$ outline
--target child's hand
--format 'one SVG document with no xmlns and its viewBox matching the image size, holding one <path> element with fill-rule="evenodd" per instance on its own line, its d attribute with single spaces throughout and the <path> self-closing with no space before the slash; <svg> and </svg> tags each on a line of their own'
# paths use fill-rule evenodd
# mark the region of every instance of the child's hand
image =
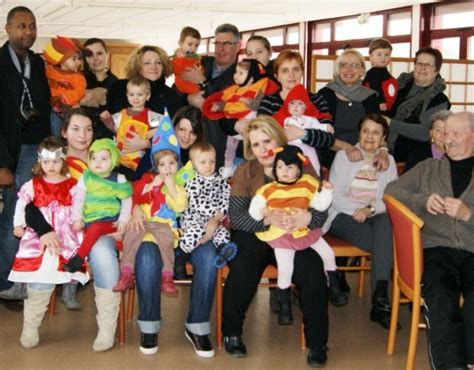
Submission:
<svg viewBox="0 0 474 370">
<path fill-rule="evenodd" d="M 334 187 L 333 186 L 329 181 L 325 180 L 323 180 L 322 184 L 322 188 L 326 189 L 327 190 L 333 190 Z"/>
<path fill-rule="evenodd" d="M 157 128 L 156 128 L 149 130 L 146 134 L 146 139 L 151 140 L 154 136 L 157 131 Z"/>
<path fill-rule="evenodd" d="M 222 210 L 218 210 L 214 215 L 214 217 L 220 221 L 222 221 L 225 217 L 224 212 Z"/>
<path fill-rule="evenodd" d="M 165 185 L 166 185 L 168 190 L 168 194 L 173 198 L 175 198 L 177 194 L 177 193 L 174 181 L 174 174 L 170 173 L 163 175 Z"/>
<path fill-rule="evenodd" d="M 74 221 L 73 224 L 73 230 L 76 231 L 80 231 L 82 230 L 84 225 L 82 221 Z"/>
<path fill-rule="evenodd" d="M 387 111 L 387 105 L 385 103 L 381 103 L 379 106 L 381 112 L 383 112 Z"/>
<path fill-rule="evenodd" d="M 327 126 L 327 132 L 333 134 L 335 133 L 335 130 L 333 126 L 329 124 Z"/>
<path fill-rule="evenodd" d="M 153 179 L 151 183 L 150 184 L 151 188 L 160 186 L 163 182 L 163 179 L 161 175 L 159 174 L 157 174 Z"/>
<path fill-rule="evenodd" d="M 262 208 L 260 212 L 263 218 L 267 217 L 269 215 L 269 211 L 267 207 L 263 207 L 265 208 Z"/>
<path fill-rule="evenodd" d="M 129 222 L 117 221 L 116 224 L 117 229 L 117 233 L 123 236 L 124 233 L 127 227 L 128 223 Z"/>
<path fill-rule="evenodd" d="M 135 205 L 132 210 L 131 220 L 130 221 L 127 226 L 129 230 L 131 230 L 137 233 L 141 231 L 145 232 L 144 222 L 146 221 L 146 216 L 145 214 L 139 205 Z"/>
<path fill-rule="evenodd" d="M 15 226 L 14 229 L 13 233 L 15 237 L 22 238 L 24 236 L 25 232 L 25 228 L 22 226 Z"/>
<path fill-rule="evenodd" d="M 205 229 L 205 233 L 201 240 L 198 243 L 198 245 L 203 244 L 210 240 L 211 240 L 212 237 L 214 232 L 219 225 L 219 222 L 216 217 L 211 217 L 206 224 Z"/>
<path fill-rule="evenodd" d="M 107 119 L 111 117 L 111 114 L 106 110 L 104 110 L 104 111 L 100 113 L 99 118 L 100 116 L 101 120 L 103 120 Z"/>
</svg>

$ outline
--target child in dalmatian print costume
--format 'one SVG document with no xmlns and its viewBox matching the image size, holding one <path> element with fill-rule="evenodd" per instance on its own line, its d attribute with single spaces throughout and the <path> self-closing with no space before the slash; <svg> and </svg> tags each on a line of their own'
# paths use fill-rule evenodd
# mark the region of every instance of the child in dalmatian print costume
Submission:
<svg viewBox="0 0 474 370">
<path fill-rule="evenodd" d="M 180 239 L 180 247 L 185 253 L 190 253 L 201 244 L 211 239 L 218 249 L 215 261 L 216 268 L 223 268 L 228 261 L 234 258 L 237 252 L 237 246 L 231 242 L 229 232 L 221 223 L 227 215 L 230 193 L 230 186 L 224 178 L 215 172 L 215 162 L 216 152 L 212 145 L 205 143 L 195 143 L 190 150 L 190 157 L 197 176 L 187 183 L 185 187 L 188 200 L 188 207 L 181 215 L 181 226 L 183 233 Z"/>
</svg>

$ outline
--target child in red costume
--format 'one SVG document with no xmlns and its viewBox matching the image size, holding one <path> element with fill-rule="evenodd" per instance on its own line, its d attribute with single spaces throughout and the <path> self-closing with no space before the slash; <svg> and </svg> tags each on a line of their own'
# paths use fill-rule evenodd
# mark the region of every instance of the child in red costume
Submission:
<svg viewBox="0 0 474 370">
<path fill-rule="evenodd" d="M 235 84 L 225 89 L 206 98 L 203 105 L 203 113 L 206 118 L 213 120 L 224 118 L 249 120 L 256 117 L 256 112 L 261 100 L 265 95 L 269 95 L 275 93 L 279 90 L 279 86 L 267 77 L 265 68 L 261 63 L 254 59 L 245 59 L 237 64 L 234 79 Z M 224 167 L 220 169 L 220 174 L 225 178 L 231 177 L 233 173 L 233 163 L 239 141 L 242 140 L 241 134 L 233 136 L 228 136 L 226 146 Z"/>
</svg>

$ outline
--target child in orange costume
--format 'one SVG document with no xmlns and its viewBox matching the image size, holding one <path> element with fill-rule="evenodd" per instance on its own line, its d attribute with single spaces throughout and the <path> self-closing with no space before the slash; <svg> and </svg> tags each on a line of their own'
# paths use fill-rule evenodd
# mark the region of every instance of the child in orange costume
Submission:
<svg viewBox="0 0 474 370">
<path fill-rule="evenodd" d="M 77 107 L 86 94 L 86 82 L 84 77 L 80 71 L 82 63 L 81 57 L 81 53 L 85 56 L 90 55 L 90 50 L 82 47 L 76 39 L 58 36 L 50 41 L 43 50 L 43 56 L 47 62 L 46 69 L 46 74 L 51 92 L 51 104 L 52 108 L 51 121 L 51 131 L 55 136 L 59 136 L 61 123 L 62 114 L 65 106 Z"/>
<path fill-rule="evenodd" d="M 188 68 L 200 68 L 200 58 L 197 53 L 201 38 L 199 31 L 191 27 L 184 27 L 181 31 L 178 43 L 179 47 L 171 58 L 173 69 L 175 76 L 175 85 L 178 91 L 184 94 L 193 94 L 201 91 L 196 83 L 194 83 L 183 78 L 183 75 Z"/>
</svg>

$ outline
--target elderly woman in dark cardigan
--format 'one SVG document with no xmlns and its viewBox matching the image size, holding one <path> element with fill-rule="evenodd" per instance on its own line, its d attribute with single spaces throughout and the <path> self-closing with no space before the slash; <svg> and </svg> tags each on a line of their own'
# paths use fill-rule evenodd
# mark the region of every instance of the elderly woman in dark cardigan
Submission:
<svg viewBox="0 0 474 370">
<path fill-rule="evenodd" d="M 402 73 L 398 79 L 399 90 L 395 103 L 390 112 L 388 121 L 390 126 L 389 144 L 396 162 L 406 162 L 411 152 L 422 144 L 429 141 L 430 119 L 435 112 L 444 109 L 449 109 L 451 105 L 448 98 L 443 92 L 446 88 L 445 82 L 439 75 L 443 60 L 442 54 L 439 50 L 429 47 L 423 47 L 416 53 L 414 71 L 410 73 Z"/>
</svg>

